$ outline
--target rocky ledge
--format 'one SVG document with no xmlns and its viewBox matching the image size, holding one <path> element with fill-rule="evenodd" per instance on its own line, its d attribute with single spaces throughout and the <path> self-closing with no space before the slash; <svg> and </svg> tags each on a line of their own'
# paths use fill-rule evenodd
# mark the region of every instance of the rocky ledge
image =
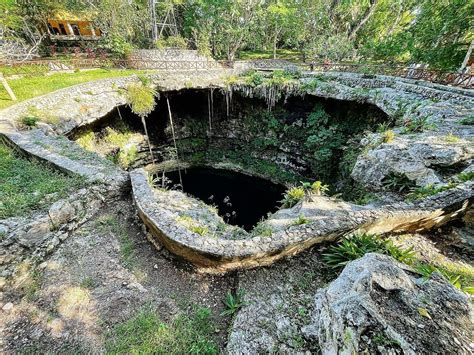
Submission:
<svg viewBox="0 0 474 355">
<path fill-rule="evenodd" d="M 176 203 L 172 200 L 177 194 L 171 191 L 155 193 L 148 183 L 147 175 L 143 169 L 137 169 L 130 173 L 134 200 L 140 217 L 148 229 L 148 238 L 159 250 L 163 245 L 174 254 L 191 262 L 203 271 L 212 272 L 223 272 L 231 270 L 249 268 L 270 264 L 283 257 L 294 255 L 318 243 L 333 240 L 350 232 L 361 230 L 374 233 L 381 233 L 428 230 L 446 223 L 469 209 L 474 199 L 473 182 L 461 184 L 447 191 L 414 203 L 404 203 L 373 207 L 361 207 L 322 196 L 311 195 L 309 201 L 303 201 L 290 209 L 280 210 L 264 223 L 272 227 L 270 235 L 249 235 L 245 238 L 235 240 L 222 238 L 217 235 L 207 236 L 198 229 L 189 228 L 185 223 L 176 223 L 180 216 L 176 207 L 169 209 Z M 186 206 L 192 205 L 195 213 L 200 203 L 191 203 L 192 197 L 186 197 L 187 202 L 180 212 L 186 212 Z M 294 223 L 301 214 L 307 219 L 304 223 Z M 219 230 L 219 225 L 205 227 L 209 230 Z M 206 213 L 207 207 L 201 207 L 199 214 Z M 206 223 L 212 224 L 212 220 L 208 219 Z M 220 219 L 215 219 L 216 223 L 221 223 Z"/>
</svg>

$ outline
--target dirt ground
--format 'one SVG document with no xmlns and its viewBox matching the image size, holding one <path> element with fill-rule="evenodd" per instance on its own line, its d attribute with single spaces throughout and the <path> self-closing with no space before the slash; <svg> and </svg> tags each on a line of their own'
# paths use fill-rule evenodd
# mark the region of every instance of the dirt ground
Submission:
<svg viewBox="0 0 474 355">
<path fill-rule="evenodd" d="M 227 292 L 235 289 L 237 280 L 235 274 L 220 276 L 200 274 L 187 263 L 174 258 L 164 249 L 157 251 L 147 240 L 138 220 L 131 200 L 127 198 L 110 207 L 78 229 L 19 286 L 4 292 L 3 300 L 14 303 L 13 309 L 3 313 L 0 326 L 3 330 L 3 341 L 1 347 L 5 353 L 45 353 L 104 352 L 104 338 L 111 327 L 128 319 L 146 305 L 157 309 L 160 318 L 166 322 L 179 312 L 188 312 L 194 304 L 212 309 L 215 332 L 214 340 L 222 348 L 225 343 L 230 318 L 219 316 L 224 307 L 223 301 Z"/>
</svg>

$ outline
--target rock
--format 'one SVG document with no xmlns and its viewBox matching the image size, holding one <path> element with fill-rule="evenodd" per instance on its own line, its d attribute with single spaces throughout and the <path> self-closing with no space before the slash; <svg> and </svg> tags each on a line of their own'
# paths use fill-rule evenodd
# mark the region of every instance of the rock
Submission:
<svg viewBox="0 0 474 355">
<path fill-rule="evenodd" d="M 75 210 L 73 206 L 68 201 L 64 200 L 60 200 L 53 204 L 49 210 L 49 216 L 54 226 L 57 227 L 72 220 L 75 215 Z"/>
<path fill-rule="evenodd" d="M 14 306 L 13 303 L 9 302 L 4 305 L 3 305 L 2 309 L 4 312 L 8 312 L 12 311 Z"/>
<path fill-rule="evenodd" d="M 465 354 L 472 353 L 470 338 L 474 313 L 468 297 L 439 275 L 434 273 L 427 282 L 404 265 L 387 256 L 371 253 L 348 264 L 339 277 L 317 293 L 314 299 L 315 307 L 311 315 L 311 323 L 302 329 L 305 337 L 319 343 L 323 354 L 373 353 L 377 352 L 388 353 L 460 353 Z"/>
</svg>

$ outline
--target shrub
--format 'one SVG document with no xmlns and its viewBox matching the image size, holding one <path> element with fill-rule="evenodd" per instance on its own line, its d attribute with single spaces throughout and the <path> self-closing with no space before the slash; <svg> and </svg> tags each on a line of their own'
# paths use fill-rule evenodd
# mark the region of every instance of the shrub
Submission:
<svg viewBox="0 0 474 355">
<path fill-rule="evenodd" d="M 225 309 L 221 314 L 223 316 L 227 316 L 232 315 L 242 307 L 247 304 L 243 299 L 245 292 L 241 289 L 240 289 L 234 294 L 228 292 L 224 301 L 223 302 L 226 307 L 226 311 Z"/>
<path fill-rule="evenodd" d="M 245 77 L 245 82 L 246 84 L 254 87 L 258 86 L 262 84 L 264 80 L 264 76 L 260 73 L 254 70 L 252 70 L 248 72 Z"/>
<path fill-rule="evenodd" d="M 269 225 L 262 221 L 261 221 L 254 227 L 253 231 L 252 231 L 254 235 L 260 236 L 267 237 L 271 236 L 273 233 L 273 227 Z"/>
<path fill-rule="evenodd" d="M 404 174 L 395 173 L 391 173 L 386 177 L 382 180 L 382 183 L 385 188 L 389 190 L 401 192 L 407 191 L 414 187 L 414 183 Z"/>
<path fill-rule="evenodd" d="M 385 143 L 390 143 L 394 140 L 395 136 L 395 133 L 391 130 L 386 130 L 382 135 L 382 142 Z"/>
<path fill-rule="evenodd" d="M 283 200 L 281 200 L 283 209 L 284 208 L 290 208 L 297 204 L 300 201 L 305 197 L 305 192 L 303 188 L 301 187 L 292 187 L 285 192 Z"/>
<path fill-rule="evenodd" d="M 334 245 L 329 248 L 327 253 L 323 254 L 323 261 L 329 266 L 334 269 L 339 270 L 345 267 L 346 264 L 363 256 L 367 253 L 375 252 L 389 255 L 402 262 L 409 263 L 413 262 L 414 253 L 411 248 L 403 250 L 394 245 L 391 241 L 379 239 L 376 235 L 366 234 L 359 234 L 342 240 L 338 245 Z"/>
<path fill-rule="evenodd" d="M 324 195 L 329 189 L 329 185 L 326 185 L 324 184 L 320 181 L 315 181 L 311 186 L 311 188 L 312 192 L 318 195 Z"/>
<path fill-rule="evenodd" d="M 95 135 L 93 131 L 87 131 L 78 138 L 76 139 L 76 143 L 77 143 L 83 148 L 89 151 L 94 151 L 95 145 Z"/>
<path fill-rule="evenodd" d="M 170 36 L 166 38 L 162 38 L 158 39 L 155 43 L 155 46 L 157 49 L 170 48 L 187 49 L 187 43 L 186 39 L 179 35 L 175 36 Z"/>
<path fill-rule="evenodd" d="M 27 128 L 31 128 L 36 127 L 37 123 L 40 119 L 38 117 L 34 116 L 24 116 L 20 118 L 19 121 L 21 125 Z"/>
<path fill-rule="evenodd" d="M 383 133 L 389 130 L 390 126 L 390 123 L 388 122 L 382 122 L 384 123 L 379 123 L 376 130 L 379 133 Z"/>
<path fill-rule="evenodd" d="M 136 114 L 141 117 L 148 115 L 154 109 L 155 105 L 155 92 L 152 88 L 145 86 L 141 83 L 132 83 L 127 86 L 126 91 L 127 101 L 131 108 L 132 112 Z"/>
</svg>

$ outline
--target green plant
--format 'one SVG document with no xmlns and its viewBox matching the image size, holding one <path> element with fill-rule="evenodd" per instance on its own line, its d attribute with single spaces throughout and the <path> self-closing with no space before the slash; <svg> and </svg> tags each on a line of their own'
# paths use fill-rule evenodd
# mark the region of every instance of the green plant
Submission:
<svg viewBox="0 0 474 355">
<path fill-rule="evenodd" d="M 365 233 L 352 236 L 344 239 L 337 245 L 330 246 L 328 250 L 323 256 L 323 261 L 332 268 L 338 270 L 342 269 L 346 264 L 363 256 L 367 253 L 375 252 L 389 255 L 402 262 L 408 263 L 412 262 L 415 253 L 412 250 L 412 248 L 406 249 L 399 248 L 393 244 L 393 242 L 380 239 L 375 235 Z"/>
<path fill-rule="evenodd" d="M 312 192 L 318 195 L 324 195 L 329 189 L 329 185 L 326 185 L 324 184 L 320 181 L 316 181 L 312 183 L 311 188 Z"/>
<path fill-rule="evenodd" d="M 292 225 L 299 225 L 306 224 L 310 222 L 303 214 L 300 214 L 297 219 L 295 219 L 292 223 Z"/>
<path fill-rule="evenodd" d="M 463 172 L 457 175 L 458 179 L 463 182 L 465 182 L 470 181 L 474 179 L 474 171 L 470 171 L 468 172 Z"/>
<path fill-rule="evenodd" d="M 20 124 L 27 128 L 31 128 L 36 127 L 37 123 L 40 119 L 38 117 L 34 116 L 24 116 L 19 119 Z"/>
<path fill-rule="evenodd" d="M 95 280 L 91 277 L 85 277 L 80 283 L 80 287 L 88 289 L 92 289 L 96 287 L 96 284 Z"/>
<path fill-rule="evenodd" d="M 416 265 L 416 269 L 425 279 L 429 279 L 434 272 L 438 273 L 448 280 L 453 286 L 464 291 L 468 293 L 474 294 L 474 288 L 472 285 L 472 277 L 468 277 L 460 273 L 450 271 L 443 267 L 425 263 L 420 263 Z"/>
<path fill-rule="evenodd" d="M 385 143 L 390 143 L 394 140 L 395 136 L 395 134 L 392 130 L 388 130 L 384 132 L 383 131 L 382 138 L 382 142 Z"/>
<path fill-rule="evenodd" d="M 273 227 L 267 224 L 263 221 L 260 221 L 254 228 L 252 232 L 255 235 L 264 237 L 268 237 L 272 235 L 273 233 Z"/>
<path fill-rule="evenodd" d="M 207 227 L 203 226 L 191 226 L 189 229 L 193 232 L 201 236 L 203 236 L 207 234 L 209 230 L 208 229 Z"/>
<path fill-rule="evenodd" d="M 116 326 L 107 334 L 106 341 L 106 354 L 113 354 L 197 354 L 214 355 L 218 353 L 218 348 L 216 344 L 212 339 L 214 330 L 211 311 L 207 308 L 194 306 L 190 314 L 180 313 L 169 322 L 165 322 L 159 318 L 159 312 L 149 306 L 146 306 L 128 320 Z"/>
<path fill-rule="evenodd" d="M 436 186 L 433 184 L 429 184 L 425 186 L 412 189 L 410 193 L 407 194 L 406 199 L 407 201 L 411 202 L 431 196 L 455 187 L 457 185 L 454 183 L 450 182 L 449 184 L 442 186 Z"/>
<path fill-rule="evenodd" d="M 186 39 L 179 35 L 175 35 L 177 36 L 170 36 L 166 38 L 161 37 L 163 38 L 158 39 L 155 43 L 155 47 L 159 49 L 169 48 L 186 49 L 187 47 L 187 43 Z"/>
<path fill-rule="evenodd" d="M 131 108 L 132 112 L 136 114 L 141 117 L 145 117 L 154 109 L 155 105 L 155 90 L 147 86 L 143 85 L 143 82 L 137 83 L 130 83 L 126 88 L 126 93 L 127 101 Z"/>
<path fill-rule="evenodd" d="M 388 122 L 378 123 L 376 131 L 379 133 L 383 133 L 389 130 L 390 128 L 390 123 Z"/>
<path fill-rule="evenodd" d="M 411 133 L 422 132 L 429 129 L 435 129 L 436 125 L 432 123 L 430 123 L 429 118 L 430 117 L 423 116 L 419 116 L 421 117 L 416 117 L 412 119 L 408 119 L 404 121 L 403 125 L 404 125 L 403 133 Z"/>
<path fill-rule="evenodd" d="M 414 185 L 414 181 L 413 183 L 405 174 L 395 173 L 391 173 L 383 179 L 382 182 L 383 185 L 386 189 L 394 191 L 402 192 L 410 190 Z"/>
<path fill-rule="evenodd" d="M 290 208 L 297 204 L 300 201 L 305 197 L 305 190 L 301 187 L 292 187 L 286 191 L 284 195 L 283 200 L 279 201 L 282 203 L 282 207 L 286 208 Z"/>
<path fill-rule="evenodd" d="M 239 309 L 247 304 L 244 300 L 245 292 L 241 289 L 239 289 L 235 294 L 228 292 L 224 301 L 223 302 L 226 308 L 221 314 L 221 316 L 229 316 L 235 314 Z"/>
<path fill-rule="evenodd" d="M 264 78 L 262 74 L 254 70 L 247 72 L 245 78 L 245 83 L 248 85 L 255 87 L 260 85 L 264 82 Z"/>
<path fill-rule="evenodd" d="M 460 120 L 459 123 L 462 125 L 474 125 L 474 115 L 470 115 L 472 116 L 469 116 Z"/>
<path fill-rule="evenodd" d="M 77 143 L 83 148 L 89 151 L 94 151 L 95 149 L 95 133 L 92 131 L 87 131 L 82 134 L 76 139 L 76 143 Z"/>
</svg>

